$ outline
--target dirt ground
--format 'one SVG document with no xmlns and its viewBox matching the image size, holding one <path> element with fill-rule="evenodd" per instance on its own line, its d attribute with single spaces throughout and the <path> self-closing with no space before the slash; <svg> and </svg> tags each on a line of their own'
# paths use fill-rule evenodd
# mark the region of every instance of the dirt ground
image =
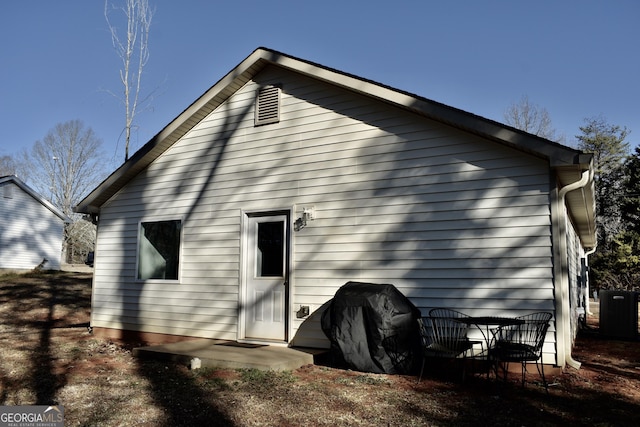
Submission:
<svg viewBox="0 0 640 427">
<path fill-rule="evenodd" d="M 190 371 L 186 367 L 152 361 L 140 361 L 131 356 L 130 346 L 94 338 L 86 329 L 89 319 L 91 275 L 66 272 L 51 274 L 0 276 L 0 405 L 60 404 L 64 406 L 66 426 L 300 426 L 472 426 L 545 426 L 568 425 L 599 426 L 640 426 L 640 342 L 611 340 L 599 335 L 596 315 L 588 317 L 587 327 L 580 332 L 572 356 L 583 364 L 579 370 L 568 368 L 549 378 L 551 385 L 547 395 L 534 368 L 522 388 L 515 373 L 507 383 L 480 375 L 470 375 L 464 383 L 444 371 L 432 372 L 417 385 L 415 376 L 381 375 L 356 372 L 318 364 L 286 372 L 205 369 Z"/>
</svg>

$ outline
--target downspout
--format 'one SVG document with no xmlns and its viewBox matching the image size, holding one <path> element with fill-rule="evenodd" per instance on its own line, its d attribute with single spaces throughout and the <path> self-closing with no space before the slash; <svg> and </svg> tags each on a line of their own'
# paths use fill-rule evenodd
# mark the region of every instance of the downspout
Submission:
<svg viewBox="0 0 640 427">
<path fill-rule="evenodd" d="M 590 284 L 589 280 L 587 280 L 586 301 L 586 314 L 591 315 L 595 314 L 590 310 L 590 288 Z M 595 246 L 591 249 L 585 253 L 585 259 L 589 260 L 588 259 L 589 255 L 594 254 L 597 248 L 597 241 Z M 587 274 L 588 276 L 588 272 L 587 270 Z"/>
<path fill-rule="evenodd" d="M 566 273 L 568 269 L 566 233 L 566 217 L 567 213 L 566 209 L 565 200 L 567 193 L 579 189 L 586 187 L 593 178 L 593 171 L 591 168 L 583 172 L 580 180 L 562 187 L 558 193 L 558 204 L 563 215 L 559 223 L 559 231 L 558 235 L 560 250 L 560 261 L 561 266 L 560 275 L 560 287 L 559 294 L 561 298 L 559 306 L 561 310 L 561 320 L 562 324 L 561 331 L 563 335 L 564 355 L 566 364 L 576 369 L 580 369 L 581 363 L 573 359 L 571 354 L 572 346 L 572 339 L 568 335 L 566 331 L 570 332 L 571 328 L 569 297 L 569 289 L 568 276 Z"/>
</svg>

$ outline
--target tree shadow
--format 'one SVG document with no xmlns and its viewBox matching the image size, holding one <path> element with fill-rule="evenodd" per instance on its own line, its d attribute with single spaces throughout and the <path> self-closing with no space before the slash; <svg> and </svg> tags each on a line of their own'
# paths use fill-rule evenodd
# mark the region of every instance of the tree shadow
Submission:
<svg viewBox="0 0 640 427">
<path fill-rule="evenodd" d="M 166 415 L 160 425 L 169 427 L 178 426 L 231 426 L 235 425 L 228 417 L 223 410 L 210 402 L 216 398 L 209 393 L 205 393 L 202 387 L 195 382 L 193 375 L 189 375 L 186 370 L 175 364 L 164 364 L 158 361 L 140 360 L 138 364 L 138 372 L 151 382 L 151 393 L 154 400 L 163 410 Z"/>
<path fill-rule="evenodd" d="M 50 279 L 46 281 L 46 288 L 44 289 L 48 294 L 42 303 L 47 309 L 46 317 L 36 329 L 39 329 L 39 337 L 37 347 L 34 353 L 33 360 L 33 373 L 31 377 L 31 384 L 32 388 L 36 393 L 36 405 L 50 405 L 55 404 L 55 396 L 57 391 L 65 385 L 67 377 L 63 374 L 57 374 L 54 368 L 53 363 L 54 357 L 51 350 L 51 333 L 54 323 L 54 315 L 56 303 L 56 282 Z"/>
<path fill-rule="evenodd" d="M 196 383 L 193 376 L 185 372 L 183 367 L 173 364 L 164 364 L 152 361 L 138 360 L 138 372 L 150 381 L 153 400 L 164 410 L 166 417 L 164 426 L 190 426 L 197 425 L 220 426 L 230 426 L 234 423 L 225 415 L 224 410 L 210 403 L 211 395 L 205 393 Z M 214 133 L 207 136 L 208 146 L 200 152 L 197 162 L 205 162 L 208 166 L 205 178 L 199 175 L 202 171 L 185 164 L 179 157 L 173 159 L 169 155 L 162 169 L 172 169 L 181 171 L 180 178 L 175 184 L 174 192 L 178 195 L 186 193 L 193 195 L 185 209 L 181 209 L 178 216 L 182 218 L 183 227 L 188 227 L 198 219 L 191 219 L 197 215 L 200 202 L 209 196 L 220 166 L 227 153 L 227 148 L 240 124 L 235 121 L 236 114 L 242 117 L 249 114 L 253 104 L 249 103 L 241 109 L 220 114 L 221 123 Z M 141 312 L 146 309 L 141 300 L 148 284 L 142 281 L 138 281 L 123 271 L 120 276 L 128 275 L 119 281 L 117 285 L 123 306 L 127 304 L 127 318 L 125 327 L 130 329 L 121 335 L 128 343 L 149 344 L 149 335 L 143 332 L 145 319 Z M 143 202 L 137 212 L 145 212 L 147 204 Z M 236 307 L 238 314 L 243 308 L 239 300 Z M 180 262 L 184 263 L 185 259 L 182 253 Z M 137 152 L 130 161 L 136 161 Z M 154 139 L 147 144 L 156 144 Z M 240 283 L 233 281 L 236 286 Z M 212 318 L 215 314 L 211 311 Z M 185 234 L 181 236 L 186 239 Z"/>
<path fill-rule="evenodd" d="M 55 354 L 54 343 L 54 330 L 62 328 L 86 328 L 88 323 L 74 323 L 75 313 L 86 313 L 90 305 L 90 298 L 81 291 L 89 286 L 91 279 L 87 277 L 81 278 L 55 272 L 37 272 L 41 285 L 36 285 L 31 281 L 3 286 L 0 292 L 0 300 L 5 308 L 9 308 L 15 315 L 7 317 L 2 323 L 9 327 L 10 334 L 23 334 L 22 348 L 28 352 L 31 366 L 26 382 L 36 398 L 31 404 L 42 405 L 52 405 L 57 404 L 56 396 L 59 390 L 67 384 L 67 367 L 73 361 L 60 362 Z M 6 401 L 10 392 L 23 386 L 20 384 L 13 384 L 7 375 L 2 374 L 3 391 L 2 402 Z M 63 313 L 71 313 L 69 318 Z"/>
</svg>

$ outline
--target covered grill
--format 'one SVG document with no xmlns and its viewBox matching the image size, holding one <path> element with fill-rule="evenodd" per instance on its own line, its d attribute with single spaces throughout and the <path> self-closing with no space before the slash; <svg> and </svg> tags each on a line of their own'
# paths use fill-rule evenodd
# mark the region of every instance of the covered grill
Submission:
<svg viewBox="0 0 640 427">
<path fill-rule="evenodd" d="M 341 363 L 352 369 L 365 372 L 400 374 L 413 372 L 415 361 L 419 360 L 420 340 L 417 320 L 421 315 L 419 310 L 393 285 L 356 282 L 348 282 L 338 290 L 322 317 L 322 329 L 331 342 L 331 350 L 334 361 Z"/>
</svg>

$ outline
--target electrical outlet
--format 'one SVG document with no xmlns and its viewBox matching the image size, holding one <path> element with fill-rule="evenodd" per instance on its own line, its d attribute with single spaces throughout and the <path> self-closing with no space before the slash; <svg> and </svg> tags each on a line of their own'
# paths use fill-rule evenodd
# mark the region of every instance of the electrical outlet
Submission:
<svg viewBox="0 0 640 427">
<path fill-rule="evenodd" d="M 303 318 L 309 316 L 310 312 L 310 310 L 309 306 L 300 306 L 300 308 L 296 313 L 296 317 L 299 318 Z"/>
</svg>

